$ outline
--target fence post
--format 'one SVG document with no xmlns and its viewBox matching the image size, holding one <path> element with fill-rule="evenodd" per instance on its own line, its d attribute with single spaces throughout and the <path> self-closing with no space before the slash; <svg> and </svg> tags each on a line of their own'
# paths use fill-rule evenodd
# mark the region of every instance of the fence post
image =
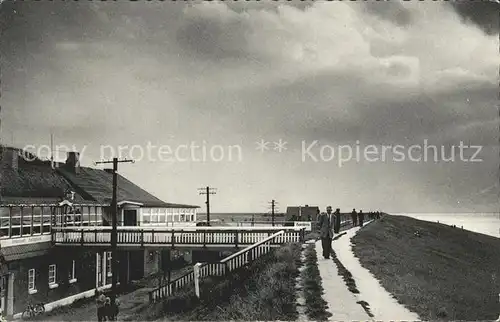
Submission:
<svg viewBox="0 0 500 322">
<path fill-rule="evenodd" d="M 200 269 L 201 263 L 196 263 L 193 268 L 194 274 L 195 293 L 198 298 L 200 298 L 200 288 L 199 284 L 200 276 Z"/>
<path fill-rule="evenodd" d="M 499 312 L 499 316 L 498 319 L 494 322 L 500 322 L 500 314 Z M 499 298 L 499 304 L 500 302 L 500 293 L 498 294 Z"/>
<path fill-rule="evenodd" d="M 236 231 L 235 234 L 235 248 L 238 248 L 238 241 L 239 243 L 238 238 L 238 233 L 240 232 Z"/>
<path fill-rule="evenodd" d="M 80 241 L 81 246 L 85 245 L 84 244 L 84 231 L 82 228 L 81 232 Z"/>
</svg>

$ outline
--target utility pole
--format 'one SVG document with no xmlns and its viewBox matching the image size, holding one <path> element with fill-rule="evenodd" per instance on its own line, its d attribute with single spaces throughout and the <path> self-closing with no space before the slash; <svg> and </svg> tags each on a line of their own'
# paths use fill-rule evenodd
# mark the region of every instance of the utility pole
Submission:
<svg viewBox="0 0 500 322">
<path fill-rule="evenodd" d="M 271 202 L 271 211 L 272 225 L 274 228 L 275 224 L 275 215 L 276 201 L 273 199 Z"/>
<path fill-rule="evenodd" d="M 212 195 L 216 194 L 216 188 L 210 188 L 208 185 L 207 187 L 198 189 L 200 195 L 207 195 L 206 200 L 207 218 L 207 225 L 210 226 L 210 200 L 209 196 Z"/>
<path fill-rule="evenodd" d="M 118 272 L 117 244 L 117 177 L 118 163 L 134 163 L 134 160 L 124 159 L 126 160 L 118 160 L 118 158 L 113 158 L 112 160 L 102 161 L 95 162 L 95 165 L 102 164 L 106 164 L 113 163 L 113 187 L 111 208 L 112 222 L 111 242 L 112 260 L 112 285 L 111 300 L 114 305 L 117 295 L 117 290 L 116 288 L 118 276 L 117 272 Z"/>
</svg>

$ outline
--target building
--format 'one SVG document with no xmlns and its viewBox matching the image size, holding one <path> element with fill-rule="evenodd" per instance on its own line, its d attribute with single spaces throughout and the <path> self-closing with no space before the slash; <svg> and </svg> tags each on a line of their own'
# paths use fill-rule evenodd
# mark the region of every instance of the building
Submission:
<svg viewBox="0 0 500 322">
<path fill-rule="evenodd" d="M 23 312 L 28 303 L 46 303 L 48 307 L 65 304 L 75 299 L 93 295 L 96 288 L 110 288 L 112 274 L 110 249 L 103 250 L 79 247 L 53 247 L 51 240 L 52 228 L 58 226 L 110 226 L 111 219 L 112 171 L 80 167 L 77 152 L 69 153 L 66 162 L 53 167 L 49 161 L 43 161 L 19 149 L 1 147 L 0 208 L 0 309 L 8 316 Z M 118 224 L 128 226 L 163 226 L 195 223 L 197 206 L 165 203 L 118 174 L 117 200 L 118 204 Z M 131 280 L 138 279 L 164 268 L 168 261 L 162 259 L 170 255 L 169 251 L 158 252 L 146 249 L 118 251 L 120 267 L 118 274 L 120 283 L 127 283 Z"/>
<path fill-rule="evenodd" d="M 317 214 L 319 214 L 319 207 L 315 206 L 312 206 L 307 205 L 303 206 L 291 206 L 287 207 L 287 211 L 285 217 L 285 221 L 311 221 L 315 222 L 317 217 Z"/>
</svg>

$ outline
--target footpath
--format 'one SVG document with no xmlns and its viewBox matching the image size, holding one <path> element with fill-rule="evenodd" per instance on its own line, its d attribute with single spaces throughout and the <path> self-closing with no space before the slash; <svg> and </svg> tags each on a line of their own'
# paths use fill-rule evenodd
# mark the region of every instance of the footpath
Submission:
<svg viewBox="0 0 500 322">
<path fill-rule="evenodd" d="M 324 300 L 328 303 L 329 311 L 332 315 L 328 321 L 416 321 L 420 320 L 418 315 L 410 311 L 400 304 L 386 291 L 369 271 L 362 267 L 352 250 L 351 238 L 362 228 L 352 227 L 345 230 L 338 235 L 337 239 L 332 242 L 332 248 L 335 254 L 334 259 L 323 259 L 321 241 L 316 241 L 316 249 L 318 261 L 318 266 L 324 291 Z M 350 287 L 347 286 L 345 279 L 349 280 Z M 351 289 L 357 289 L 358 293 L 353 293 Z"/>
</svg>

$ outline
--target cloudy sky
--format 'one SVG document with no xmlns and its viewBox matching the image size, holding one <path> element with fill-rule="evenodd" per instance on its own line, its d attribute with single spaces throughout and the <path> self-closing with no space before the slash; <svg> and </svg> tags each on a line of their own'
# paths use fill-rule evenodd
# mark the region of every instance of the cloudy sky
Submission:
<svg viewBox="0 0 500 322">
<path fill-rule="evenodd" d="M 399 2 L 181 2 L 3 2 L 1 49 L 2 83 L 1 142 L 19 147 L 34 145 L 45 158 L 52 131 L 61 161 L 65 150 L 73 147 L 81 152 L 83 166 L 93 166 L 92 161 L 115 156 L 135 158 L 136 164 L 122 164 L 119 172 L 165 201 L 205 205 L 196 188 L 209 185 L 219 189 L 211 201 L 213 212 L 240 211 L 268 211 L 268 201 L 275 199 L 283 212 L 287 205 L 312 205 L 383 210 L 393 212 L 499 211 L 499 201 L 498 24 L 498 3 Z M 201 149 L 183 149 L 190 144 L 207 147 L 204 161 Z M 398 151 L 387 148 L 383 158 L 381 146 L 399 146 Z M 267 142 L 265 151 L 257 150 L 259 140 Z M 364 156 L 367 146 L 372 153 Z"/>
</svg>

